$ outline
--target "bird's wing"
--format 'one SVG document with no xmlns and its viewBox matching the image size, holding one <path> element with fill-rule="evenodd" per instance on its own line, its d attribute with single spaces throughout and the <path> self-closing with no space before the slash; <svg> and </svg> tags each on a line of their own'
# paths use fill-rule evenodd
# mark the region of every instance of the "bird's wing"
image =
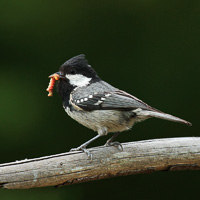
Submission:
<svg viewBox="0 0 200 200">
<path fill-rule="evenodd" d="M 91 94 L 82 98 L 78 99 L 71 98 L 72 105 L 78 106 L 80 108 L 84 110 L 90 111 L 95 110 L 127 110 L 125 111 L 133 110 L 139 108 L 146 110 L 148 110 L 159 111 L 151 107 L 142 101 L 135 97 L 125 92 L 120 90 L 115 90 L 117 91 L 108 92 L 104 92 Z"/>
</svg>

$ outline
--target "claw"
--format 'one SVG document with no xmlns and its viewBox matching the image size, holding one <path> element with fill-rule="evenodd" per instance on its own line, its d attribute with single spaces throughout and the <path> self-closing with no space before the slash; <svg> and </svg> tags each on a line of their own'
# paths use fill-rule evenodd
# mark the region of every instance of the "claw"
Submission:
<svg viewBox="0 0 200 200">
<path fill-rule="evenodd" d="M 114 142 L 106 142 L 105 146 L 112 146 L 116 147 L 120 150 L 123 151 L 123 147 L 121 143 L 116 141 Z M 119 149 L 119 147 L 120 147 L 120 148 Z"/>
<path fill-rule="evenodd" d="M 74 148 L 71 149 L 70 152 L 73 151 L 81 151 L 87 154 L 88 157 L 91 161 L 93 157 L 93 156 L 91 152 L 90 151 L 85 148 L 87 147 L 81 146 L 80 147 Z"/>
<path fill-rule="evenodd" d="M 83 148 L 82 151 L 86 153 L 89 159 L 92 160 L 93 158 L 93 156 L 91 152 L 85 148 Z"/>
</svg>

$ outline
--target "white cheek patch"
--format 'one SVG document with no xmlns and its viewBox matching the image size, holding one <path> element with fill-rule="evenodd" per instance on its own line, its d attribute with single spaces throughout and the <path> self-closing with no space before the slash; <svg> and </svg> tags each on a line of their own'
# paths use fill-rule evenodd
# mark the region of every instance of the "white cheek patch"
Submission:
<svg viewBox="0 0 200 200">
<path fill-rule="evenodd" d="M 75 86 L 80 87 L 87 86 L 91 80 L 93 78 L 89 78 L 80 74 L 76 74 L 74 75 L 70 74 L 66 74 L 66 78 L 69 80 L 70 84 Z"/>
</svg>

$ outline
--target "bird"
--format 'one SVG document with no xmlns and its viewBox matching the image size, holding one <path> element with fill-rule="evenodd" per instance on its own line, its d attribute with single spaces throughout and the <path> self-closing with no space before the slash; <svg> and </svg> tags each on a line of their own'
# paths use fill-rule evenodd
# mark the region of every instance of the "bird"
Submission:
<svg viewBox="0 0 200 200">
<path fill-rule="evenodd" d="M 80 55 L 73 57 L 60 66 L 59 71 L 49 76 L 51 78 L 56 76 L 57 84 L 57 91 L 62 99 L 63 107 L 67 114 L 72 118 L 84 126 L 98 133 L 97 135 L 76 148 L 72 148 L 71 151 L 81 151 L 86 153 L 92 159 L 92 154 L 86 147 L 101 136 L 105 136 L 109 133 L 114 133 L 111 138 L 106 141 L 105 146 L 112 146 L 121 147 L 123 151 L 122 144 L 114 140 L 122 131 L 130 130 L 135 123 L 140 122 L 153 117 L 185 124 L 191 126 L 192 124 L 185 120 L 163 112 L 150 106 L 136 97 L 124 91 L 119 89 L 104 81 L 99 77 L 97 73 L 88 63 L 84 54 L 80 54 Z"/>
</svg>

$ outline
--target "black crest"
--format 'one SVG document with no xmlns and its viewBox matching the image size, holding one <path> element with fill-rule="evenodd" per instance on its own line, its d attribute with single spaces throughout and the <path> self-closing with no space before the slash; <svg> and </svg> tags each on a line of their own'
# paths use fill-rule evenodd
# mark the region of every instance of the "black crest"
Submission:
<svg viewBox="0 0 200 200">
<path fill-rule="evenodd" d="M 63 78 L 59 79 L 57 85 L 57 91 L 59 92 L 63 99 L 64 100 L 68 102 L 70 93 L 74 88 L 74 86 L 70 84 L 69 80 L 66 78 L 65 77 L 66 74 L 70 74 L 74 75 L 79 74 L 87 77 L 92 79 L 91 80 L 90 83 L 93 83 L 101 80 L 93 68 L 89 65 L 88 66 L 88 62 L 86 59 L 84 54 L 80 54 L 80 55 L 73 57 L 65 62 L 66 63 L 62 64 L 59 70 L 60 73 Z"/>
<path fill-rule="evenodd" d="M 97 74 L 93 68 L 89 65 L 87 59 L 86 61 L 85 56 L 84 54 L 80 54 L 80 55 L 73 57 L 65 62 L 60 68 L 60 72 L 65 76 L 65 74 L 80 74 L 84 76 L 92 78 L 92 82 L 98 81 L 99 79 L 98 75 Z"/>
<path fill-rule="evenodd" d="M 88 61 L 85 59 L 85 55 L 84 54 L 80 54 L 80 55 L 73 57 L 65 62 L 62 66 L 80 66 L 78 67 L 83 66 L 87 66 L 88 65 Z"/>
</svg>

